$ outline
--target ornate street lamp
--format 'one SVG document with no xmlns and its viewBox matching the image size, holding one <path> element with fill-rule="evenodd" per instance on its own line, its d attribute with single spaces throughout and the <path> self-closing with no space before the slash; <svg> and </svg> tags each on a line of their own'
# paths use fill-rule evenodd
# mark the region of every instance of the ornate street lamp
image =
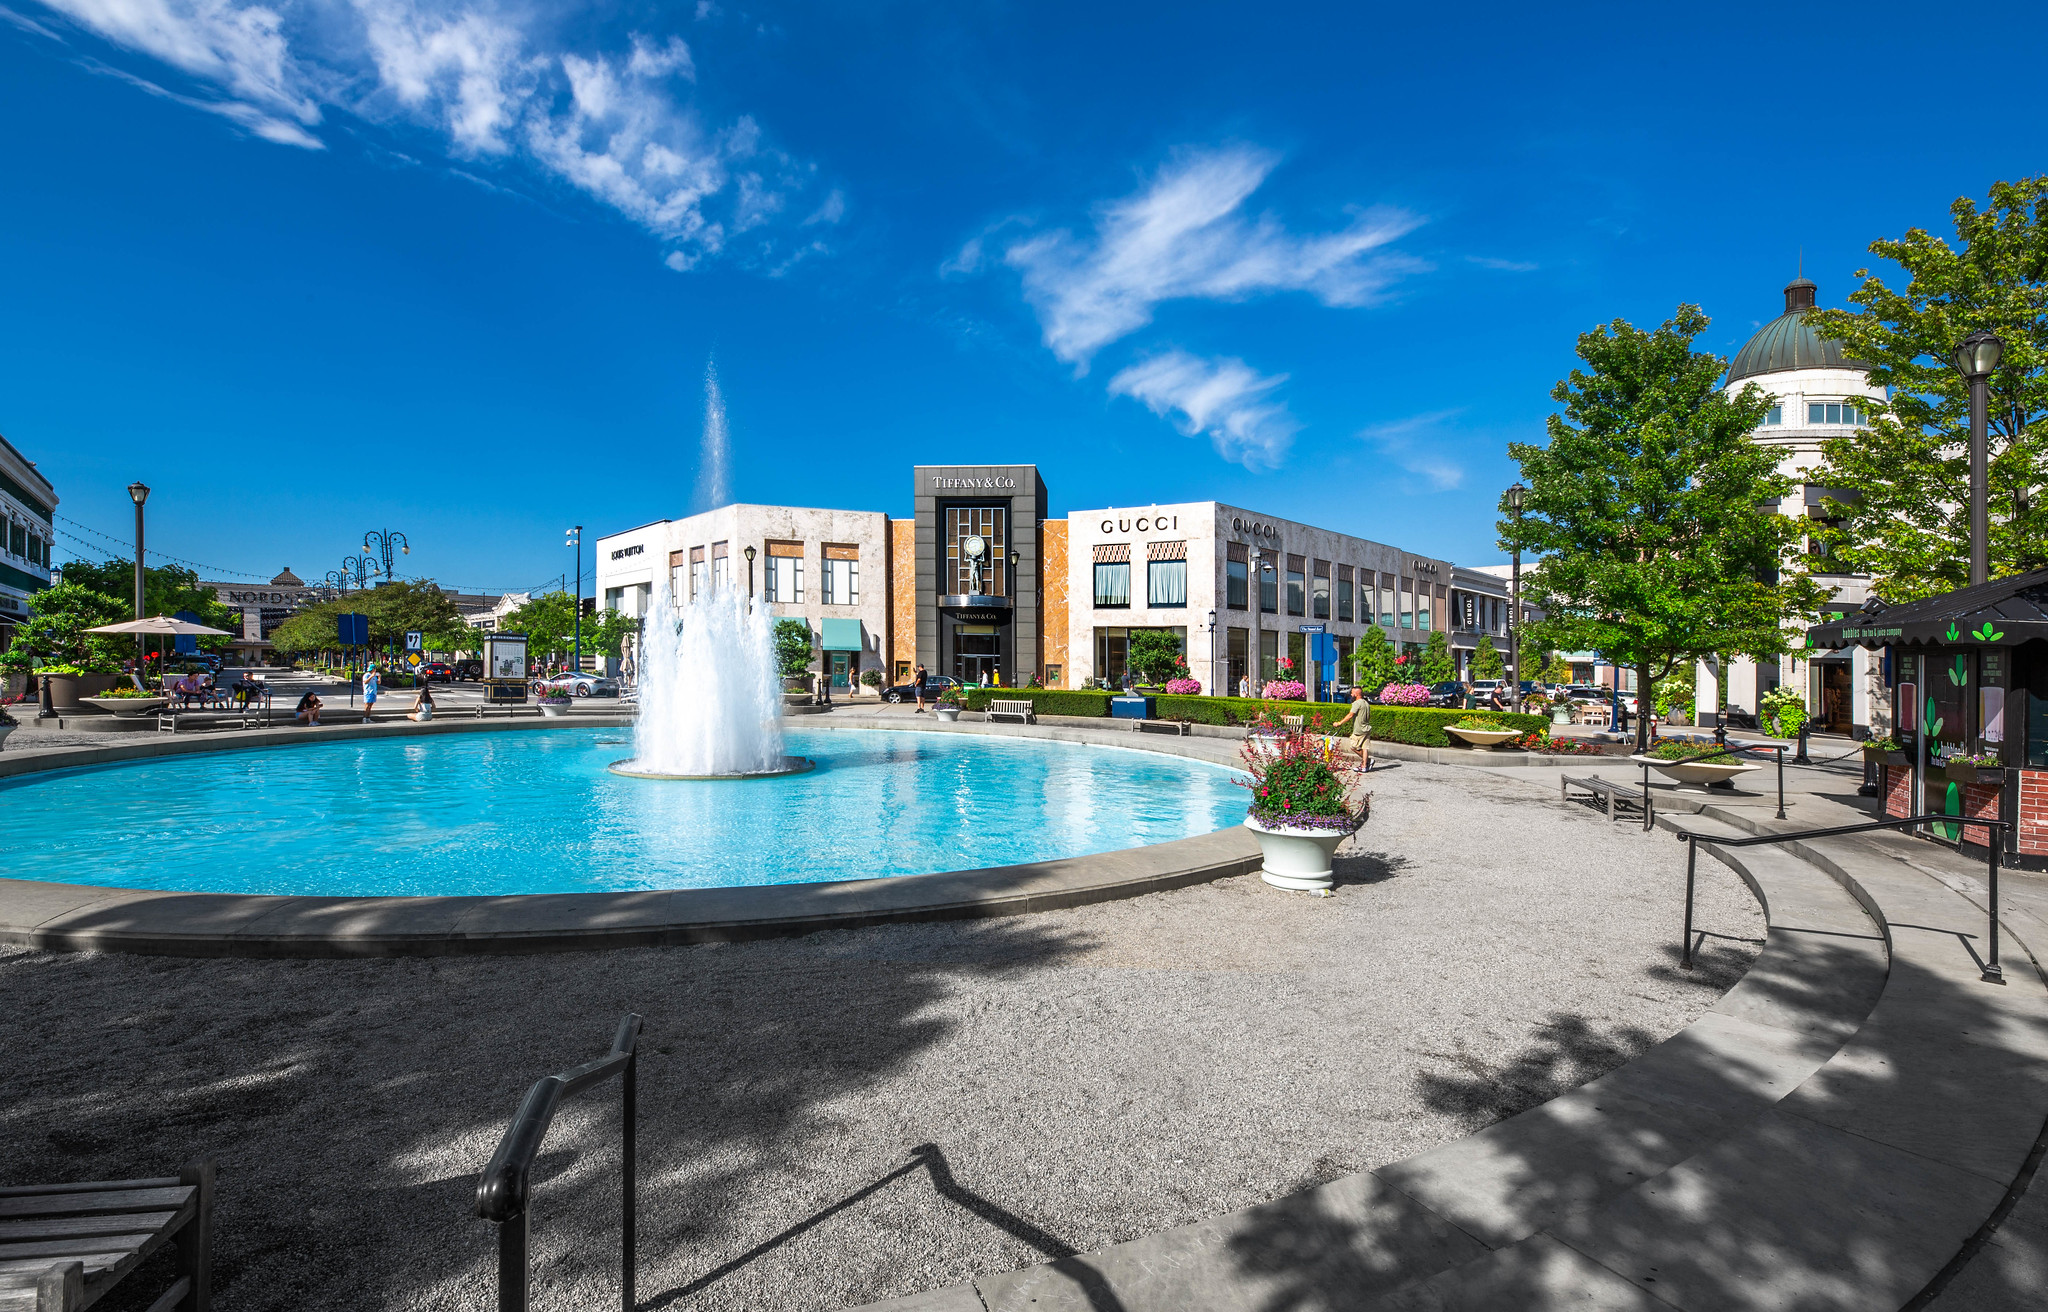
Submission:
<svg viewBox="0 0 2048 1312">
<path fill-rule="evenodd" d="M 754 563 L 756 558 L 756 547 L 749 545 L 742 550 L 747 563 L 749 572 L 748 583 L 748 596 L 751 602 L 755 595 Z"/>
<path fill-rule="evenodd" d="M 363 545 L 365 550 L 376 550 L 380 555 L 383 575 L 387 582 L 392 581 L 393 567 L 393 548 L 395 544 L 404 554 L 409 554 L 409 544 L 404 534 L 394 531 L 373 531 L 365 534 Z"/>
<path fill-rule="evenodd" d="M 1522 699 L 1519 660 L 1520 620 L 1519 589 L 1520 563 L 1519 528 L 1523 513 L 1527 489 L 1517 481 L 1506 493 L 1507 503 L 1516 520 L 1517 532 L 1513 550 L 1511 576 L 1511 601 L 1508 633 L 1510 649 L 1510 707 L 1520 709 Z"/>
<path fill-rule="evenodd" d="M 341 564 L 344 576 L 353 580 L 355 588 L 359 590 L 367 587 L 369 580 L 377 571 L 376 562 L 366 556 L 346 556 Z"/>
<path fill-rule="evenodd" d="M 145 618 L 144 509 L 144 504 L 151 489 L 138 480 L 127 488 L 135 507 L 134 619 L 139 620 Z M 139 633 L 136 637 L 137 649 L 137 671 L 140 675 L 145 639 Z"/>
<path fill-rule="evenodd" d="M 1989 380 L 2002 359 L 2003 341 L 1989 330 L 1979 329 L 1969 334 L 1953 351 L 1951 361 L 1968 385 L 1970 414 L 1970 579 L 1972 587 L 1988 582 L 1988 485 L 1987 422 Z"/>
<path fill-rule="evenodd" d="M 340 593 L 346 593 L 349 589 L 351 581 L 351 576 L 340 571 L 329 570 L 325 576 L 323 582 L 326 587 Z"/>
</svg>

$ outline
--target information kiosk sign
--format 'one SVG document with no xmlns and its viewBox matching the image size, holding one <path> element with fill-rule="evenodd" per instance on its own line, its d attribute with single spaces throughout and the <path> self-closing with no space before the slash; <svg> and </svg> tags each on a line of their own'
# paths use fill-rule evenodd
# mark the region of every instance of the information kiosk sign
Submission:
<svg viewBox="0 0 2048 1312">
<path fill-rule="evenodd" d="M 527 634 L 485 633 L 484 638 L 484 698 L 487 704 L 525 704 L 528 695 L 529 679 L 527 656 Z"/>
</svg>

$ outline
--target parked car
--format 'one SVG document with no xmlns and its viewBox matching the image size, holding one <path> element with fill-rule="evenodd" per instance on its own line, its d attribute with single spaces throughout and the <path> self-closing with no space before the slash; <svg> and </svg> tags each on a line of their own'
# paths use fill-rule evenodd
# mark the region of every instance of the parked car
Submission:
<svg viewBox="0 0 2048 1312">
<path fill-rule="evenodd" d="M 424 664 L 418 668 L 419 675 L 427 680 L 429 684 L 437 682 L 452 682 L 456 676 L 453 667 L 446 662 L 432 661 Z"/>
<path fill-rule="evenodd" d="M 461 681 L 481 681 L 484 677 L 484 663 L 480 660 L 463 660 L 453 663 L 454 679 Z"/>
<path fill-rule="evenodd" d="M 1466 685 L 1457 681 L 1447 681 L 1433 685 L 1430 689 L 1427 706 L 1441 708 L 1463 708 L 1467 691 Z"/>
<path fill-rule="evenodd" d="M 963 686 L 961 680 L 952 676 L 929 674 L 925 682 L 925 700 L 934 701 L 949 689 Z M 886 703 L 897 704 L 917 699 L 917 688 L 913 682 L 906 682 L 885 688 L 882 693 L 882 698 Z"/>
<path fill-rule="evenodd" d="M 532 691 L 537 694 L 548 688 L 565 689 L 575 696 L 619 696 L 618 684 L 608 677 L 585 673 L 568 672 L 543 680 L 533 680 Z"/>
</svg>

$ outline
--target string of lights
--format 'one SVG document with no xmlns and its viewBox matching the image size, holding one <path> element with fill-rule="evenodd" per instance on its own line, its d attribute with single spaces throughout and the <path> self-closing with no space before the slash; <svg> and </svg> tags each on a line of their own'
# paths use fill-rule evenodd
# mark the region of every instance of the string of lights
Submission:
<svg viewBox="0 0 2048 1312">
<path fill-rule="evenodd" d="M 216 566 L 146 548 L 146 555 L 211 573 L 249 579 L 262 580 L 268 576 Z M 134 550 L 133 544 L 60 515 L 55 518 L 85 533 L 123 550 L 132 557 Z M 59 534 L 94 552 L 105 551 L 104 547 L 61 529 Z M 88 559 L 80 554 L 79 559 Z"/>
</svg>

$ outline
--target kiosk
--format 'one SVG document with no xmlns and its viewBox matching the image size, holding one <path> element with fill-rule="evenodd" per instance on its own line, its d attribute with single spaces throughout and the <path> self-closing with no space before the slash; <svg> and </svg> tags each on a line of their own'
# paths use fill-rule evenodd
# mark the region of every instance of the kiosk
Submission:
<svg viewBox="0 0 2048 1312">
<path fill-rule="evenodd" d="M 527 635 L 491 632 L 484 635 L 484 673 L 483 684 L 484 700 L 487 705 L 506 704 L 525 704 L 528 698 L 529 684 L 527 653 Z"/>
</svg>

